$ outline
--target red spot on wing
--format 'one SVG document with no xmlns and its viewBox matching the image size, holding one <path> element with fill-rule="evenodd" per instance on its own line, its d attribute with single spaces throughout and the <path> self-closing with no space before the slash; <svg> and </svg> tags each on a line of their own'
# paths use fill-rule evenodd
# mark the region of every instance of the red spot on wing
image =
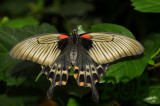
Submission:
<svg viewBox="0 0 160 106">
<path fill-rule="evenodd" d="M 66 35 L 65 34 L 64 36 L 63 34 L 59 36 L 59 39 L 65 39 L 70 37 Z"/>
<path fill-rule="evenodd" d="M 90 39 L 92 37 L 88 34 L 85 34 L 79 37 L 84 38 Z"/>
</svg>

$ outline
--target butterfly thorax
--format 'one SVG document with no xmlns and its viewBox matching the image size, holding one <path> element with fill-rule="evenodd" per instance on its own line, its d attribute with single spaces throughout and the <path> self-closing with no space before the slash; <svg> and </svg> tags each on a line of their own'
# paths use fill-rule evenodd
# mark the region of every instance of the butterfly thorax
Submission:
<svg viewBox="0 0 160 106">
<path fill-rule="evenodd" d="M 71 36 L 72 46 L 70 53 L 70 58 L 72 65 L 74 65 L 76 61 L 77 57 L 77 50 L 78 36 L 76 28 L 75 30 L 74 28 Z"/>
<path fill-rule="evenodd" d="M 71 37 L 71 39 L 73 43 L 73 44 L 77 44 L 78 42 L 78 37 L 77 30 L 75 29 L 73 29 Z"/>
</svg>

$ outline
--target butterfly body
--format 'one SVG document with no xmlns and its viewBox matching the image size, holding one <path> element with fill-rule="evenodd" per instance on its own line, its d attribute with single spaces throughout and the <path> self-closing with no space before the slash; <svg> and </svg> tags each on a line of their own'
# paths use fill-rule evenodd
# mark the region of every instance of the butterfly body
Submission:
<svg viewBox="0 0 160 106">
<path fill-rule="evenodd" d="M 77 55 L 77 47 L 74 43 L 70 53 L 70 60 L 73 66 L 76 62 L 78 53 Z"/>
<path fill-rule="evenodd" d="M 102 32 L 94 32 L 82 34 L 77 34 L 77 30 L 75 29 L 74 28 L 71 35 L 62 34 L 56 33 L 58 34 L 44 34 L 36 36 L 31 37 L 22 41 L 15 46 L 14 46 L 10 52 L 10 56 L 17 59 L 30 60 L 34 62 L 36 62 L 42 65 L 43 72 L 46 74 L 47 78 L 51 81 L 51 85 L 49 89 L 47 94 L 49 98 L 51 98 L 53 94 L 54 87 L 58 85 L 66 85 L 69 75 L 70 69 L 71 71 L 71 66 L 73 66 L 74 76 L 79 86 L 90 87 L 92 88 L 92 93 L 94 98 L 97 99 L 99 98 L 98 93 L 95 87 L 95 84 L 99 81 L 101 76 L 105 75 L 106 71 L 108 68 L 108 64 L 123 57 L 141 54 L 142 53 L 144 49 L 142 45 L 139 42 L 132 38 L 121 34 Z"/>
<path fill-rule="evenodd" d="M 71 36 L 70 37 L 70 41 L 71 45 L 70 43 L 71 47 L 70 56 L 70 60 L 73 66 L 75 64 L 77 59 L 78 52 L 77 48 L 78 50 L 77 46 L 79 42 L 79 37 L 77 33 L 77 31 L 78 30 L 74 29 Z"/>
</svg>

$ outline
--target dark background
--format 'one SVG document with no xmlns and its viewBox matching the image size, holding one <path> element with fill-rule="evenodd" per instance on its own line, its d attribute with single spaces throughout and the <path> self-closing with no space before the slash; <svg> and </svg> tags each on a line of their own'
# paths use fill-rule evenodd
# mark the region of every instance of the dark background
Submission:
<svg viewBox="0 0 160 106">
<path fill-rule="evenodd" d="M 28 25 L 33 25 L 37 26 L 43 23 L 47 23 L 56 27 L 57 31 L 63 33 L 71 33 L 72 29 L 76 27 L 77 25 L 81 25 L 87 29 L 92 25 L 103 23 L 108 23 L 117 24 L 123 26 L 131 31 L 135 35 L 136 39 L 142 43 L 147 39 L 152 38 L 152 34 L 160 34 L 159 24 L 160 25 L 160 13 L 145 12 L 141 12 L 134 9 L 130 0 L 11 0 L 0 0 L 0 21 L 1 19 L 0 27 L 2 30 L 6 28 L 21 28 Z M 81 105 L 100 105 L 104 106 L 109 105 L 113 106 L 136 105 L 142 105 L 146 106 L 151 105 L 149 102 L 145 102 L 144 99 L 146 95 L 144 97 L 137 99 L 133 97 L 122 95 L 118 92 L 123 88 L 123 91 L 128 90 L 128 92 L 133 91 L 133 86 L 139 90 L 137 83 L 142 82 L 142 84 L 150 82 L 151 85 L 159 83 L 159 59 L 160 59 L 158 54 L 156 57 L 152 59 L 157 65 L 154 67 L 150 64 L 147 65 L 142 76 L 137 79 L 133 79 L 125 86 L 121 83 L 114 85 L 111 83 L 105 83 L 97 84 L 100 96 L 103 95 L 105 87 L 108 87 L 107 92 L 105 99 L 101 98 L 99 103 L 95 103 L 92 99 L 91 95 L 91 90 L 88 88 L 78 87 L 73 77 L 70 77 L 66 86 L 58 87 L 55 88 L 55 97 L 51 100 L 47 99 L 46 92 L 50 84 L 45 75 L 42 75 L 39 80 L 35 84 L 35 79 L 41 69 L 40 66 L 34 63 L 26 61 L 19 65 L 29 64 L 30 67 L 26 69 L 24 67 L 22 72 L 18 72 L 18 76 L 16 72 L 11 75 L 15 78 L 20 76 L 23 77 L 28 74 L 27 78 L 22 83 L 15 85 L 10 86 L 7 82 L 7 78 L 4 80 L 0 80 L 0 103 L 5 106 L 10 105 L 46 105 L 72 105 L 76 106 Z M 21 22 L 24 22 L 27 17 L 30 17 L 36 20 L 34 25 L 30 22 L 23 26 Z M 149 85 L 145 88 L 145 89 L 149 89 Z M 68 92 L 73 90 L 73 93 L 68 93 Z M 160 99 L 160 92 L 154 92 L 159 94 Z M 155 49 L 154 53 L 158 50 L 159 49 Z M 157 102 L 153 105 L 158 105 Z M 123 99 L 126 97 L 129 99 Z M 117 95 L 121 95 L 120 97 Z M 160 46 L 156 47 L 159 48 Z"/>
</svg>

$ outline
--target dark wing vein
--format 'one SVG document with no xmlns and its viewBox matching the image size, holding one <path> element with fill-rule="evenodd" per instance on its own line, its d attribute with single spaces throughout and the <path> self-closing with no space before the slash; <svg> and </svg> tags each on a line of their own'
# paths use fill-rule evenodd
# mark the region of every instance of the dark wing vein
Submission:
<svg viewBox="0 0 160 106">
<path fill-rule="evenodd" d="M 58 48 L 58 44 L 59 40 L 58 37 L 62 34 L 44 34 L 42 35 L 34 36 L 24 40 L 19 43 L 13 47 L 11 51 L 10 52 L 10 56 L 17 59 L 30 60 L 36 62 L 40 64 L 48 65 L 52 65 L 58 56 L 61 52 L 61 50 L 62 49 Z M 65 45 L 65 41 L 64 43 L 63 41 L 61 46 L 63 46 Z"/>
<path fill-rule="evenodd" d="M 96 63 L 100 64 L 104 64 L 112 62 L 120 58 L 127 56 L 137 55 L 142 53 L 144 49 L 142 45 L 139 42 L 132 38 L 121 34 L 109 33 L 100 33 L 96 32 L 98 33 L 88 33 L 91 37 L 90 41 L 92 41 L 92 46 L 88 51 L 88 53 Z"/>
</svg>

